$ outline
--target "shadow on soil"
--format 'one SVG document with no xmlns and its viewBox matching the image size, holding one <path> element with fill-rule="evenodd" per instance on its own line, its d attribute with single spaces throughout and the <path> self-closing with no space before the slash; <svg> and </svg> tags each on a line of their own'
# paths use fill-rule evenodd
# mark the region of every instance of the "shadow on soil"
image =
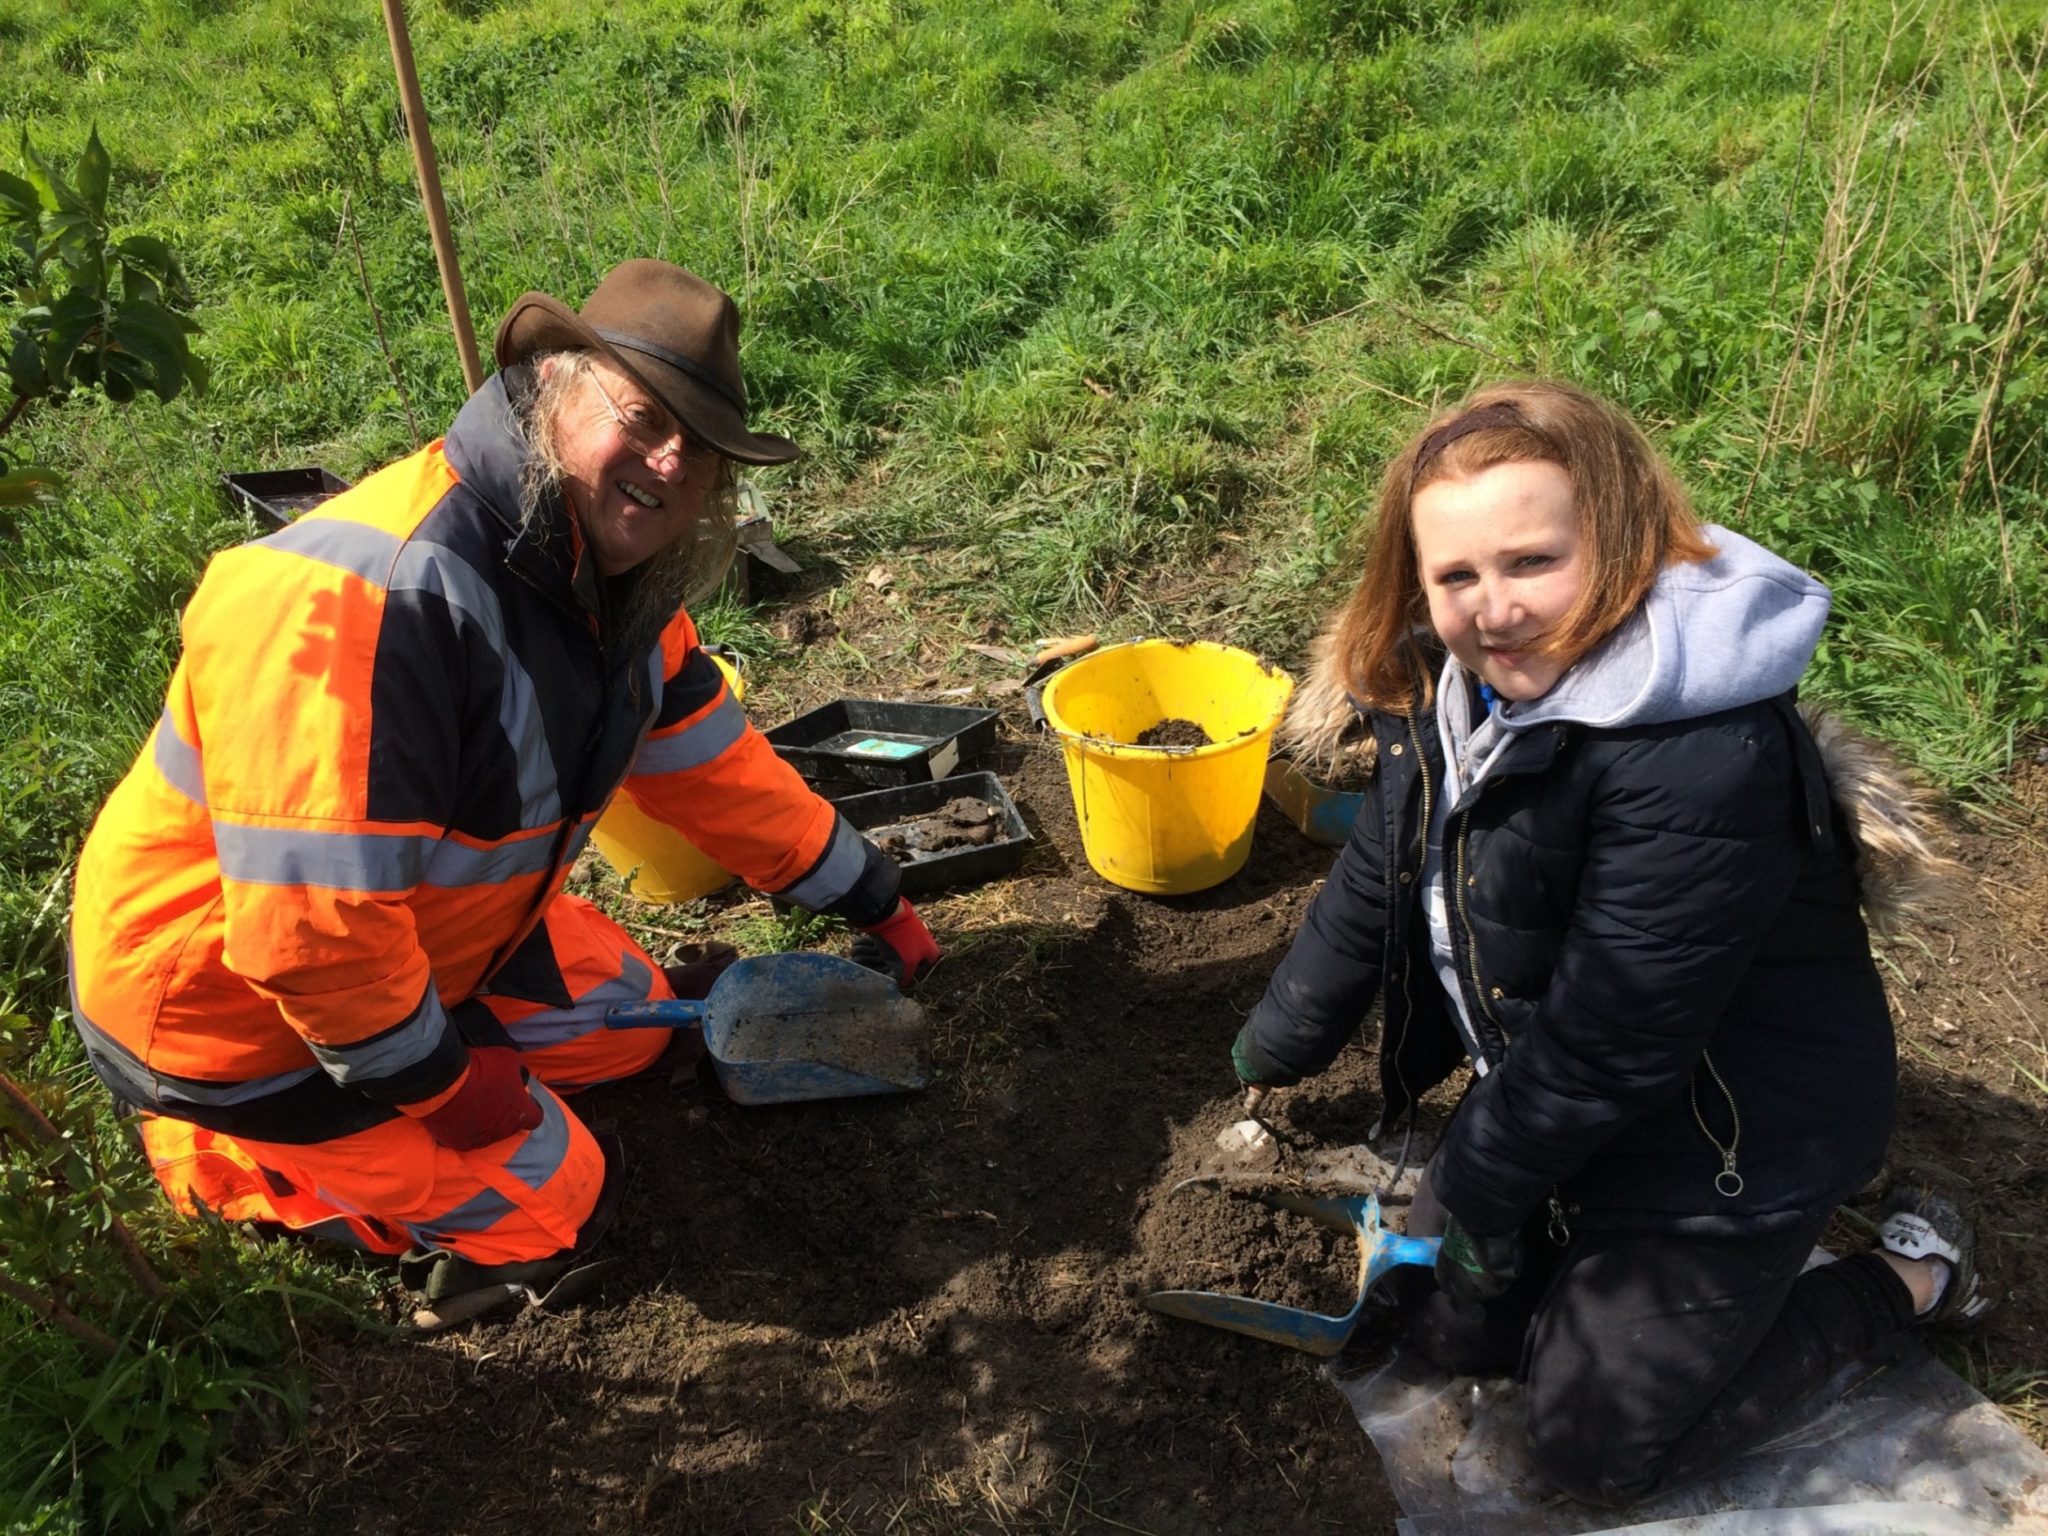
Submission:
<svg viewBox="0 0 2048 1536">
<path fill-rule="evenodd" d="M 194 1524 L 221 1531 L 884 1531 L 1392 1532 L 1397 1513 L 1376 1460 L 1337 1393 L 1305 1358 L 1144 1312 L 1159 1260 L 1139 1246 L 1147 1212 L 1239 1113 L 1227 1046 L 1292 936 L 1330 857 L 1266 811 L 1245 873 L 1201 896 L 1153 901 L 1109 888 L 1087 870 L 1056 749 L 1025 744 L 1001 767 L 1041 839 L 1019 879 L 934 900 L 925 909 L 950 951 L 923 994 L 935 1024 L 936 1082 L 916 1098 L 742 1110 L 708 1090 L 645 1080 L 590 1095 L 584 1113 L 616 1121 L 630 1156 L 630 1183 L 610 1245 L 625 1260 L 600 1299 L 561 1316 L 531 1314 L 430 1343 L 388 1342 L 328 1349 L 315 1441 L 212 1497 Z M 2038 1148 L 2047 1099 L 2010 1066 L 2048 1017 L 2033 906 L 1995 930 L 1966 902 L 1952 919 L 1957 945 L 1921 941 L 1887 976 L 1901 1017 L 1902 1095 L 1895 1157 L 1941 1161 L 1975 1178 L 2004 1249 L 2005 1310 L 1973 1352 L 1984 1377 L 2047 1358 L 2041 1283 L 2025 1278 L 2048 1176 Z M 1333 1145 L 1362 1139 L 1379 1105 L 1371 1050 L 1353 1048 L 1324 1076 L 1283 1096 L 1278 1118 L 1290 1134 Z"/>
</svg>

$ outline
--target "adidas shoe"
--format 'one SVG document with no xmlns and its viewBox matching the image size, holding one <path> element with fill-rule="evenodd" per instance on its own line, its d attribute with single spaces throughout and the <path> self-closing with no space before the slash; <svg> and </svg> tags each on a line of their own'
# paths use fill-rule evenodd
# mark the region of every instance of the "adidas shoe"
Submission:
<svg viewBox="0 0 2048 1536">
<path fill-rule="evenodd" d="M 1975 1327 L 1990 1312 L 1994 1298 L 1979 1269 L 1976 1225 L 1966 1211 L 1966 1197 L 1959 1185 L 1946 1185 L 1921 1170 L 1911 1170 L 1891 1184 L 1883 1196 L 1877 1242 L 1880 1249 L 1910 1260 L 1941 1259 L 1949 1268 L 1946 1283 L 1931 1308 L 1915 1317 L 1915 1324 L 1949 1332 Z"/>
</svg>

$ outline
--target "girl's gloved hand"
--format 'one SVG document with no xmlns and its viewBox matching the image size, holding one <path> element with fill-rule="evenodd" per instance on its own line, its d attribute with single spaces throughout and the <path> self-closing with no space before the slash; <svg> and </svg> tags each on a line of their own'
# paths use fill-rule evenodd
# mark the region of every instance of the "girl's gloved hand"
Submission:
<svg viewBox="0 0 2048 1536">
<path fill-rule="evenodd" d="M 1519 1230 L 1496 1236 L 1483 1236 L 1469 1232 L 1455 1215 L 1448 1215 L 1434 1271 L 1439 1288 L 1462 1308 L 1476 1308 L 1504 1293 L 1519 1274 L 1521 1263 L 1521 1238 Z"/>
</svg>

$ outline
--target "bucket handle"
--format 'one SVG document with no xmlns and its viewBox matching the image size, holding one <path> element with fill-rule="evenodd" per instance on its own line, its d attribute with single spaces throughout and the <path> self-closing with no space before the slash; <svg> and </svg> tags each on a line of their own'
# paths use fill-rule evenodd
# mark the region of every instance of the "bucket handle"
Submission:
<svg viewBox="0 0 2048 1536">
<path fill-rule="evenodd" d="M 1198 745 L 1167 745 L 1138 747 L 1133 743 L 1059 730 L 1052 726 L 1043 706 L 1043 691 L 1054 675 L 1068 665 L 1095 650 L 1094 637 L 1088 636 L 1086 645 L 1074 650 L 1042 653 L 1040 662 L 1025 679 L 1023 694 L 1028 713 L 1035 726 L 1077 747 L 1110 746 L 1122 751 L 1136 750 L 1162 757 L 1187 757 L 1203 749 Z M 1141 635 L 1121 644 L 1137 645 L 1153 637 Z"/>
<path fill-rule="evenodd" d="M 1097 650 L 1099 642 L 1094 634 L 1054 642 L 1038 653 L 1034 667 L 1024 680 L 1023 693 L 1027 711 L 1034 724 L 1041 730 L 1049 729 L 1049 722 L 1043 707 L 1043 690 L 1054 674 L 1081 657 Z"/>
</svg>

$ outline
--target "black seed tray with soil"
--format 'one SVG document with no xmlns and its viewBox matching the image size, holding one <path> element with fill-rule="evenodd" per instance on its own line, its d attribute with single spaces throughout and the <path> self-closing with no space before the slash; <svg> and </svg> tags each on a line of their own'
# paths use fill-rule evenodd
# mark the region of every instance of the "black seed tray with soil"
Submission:
<svg viewBox="0 0 2048 1536">
<path fill-rule="evenodd" d="M 917 784 L 944 778 L 980 760 L 995 741 L 998 713 L 992 709 L 841 697 L 763 732 L 776 751 L 808 779 L 851 780 L 877 787 Z"/>
<path fill-rule="evenodd" d="M 1031 835 L 1013 801 L 993 773 L 982 772 L 849 796 L 834 802 L 853 827 L 873 838 L 902 867 L 902 892 L 911 897 L 947 887 L 988 880 L 1019 868 L 1031 845 Z"/>
</svg>

